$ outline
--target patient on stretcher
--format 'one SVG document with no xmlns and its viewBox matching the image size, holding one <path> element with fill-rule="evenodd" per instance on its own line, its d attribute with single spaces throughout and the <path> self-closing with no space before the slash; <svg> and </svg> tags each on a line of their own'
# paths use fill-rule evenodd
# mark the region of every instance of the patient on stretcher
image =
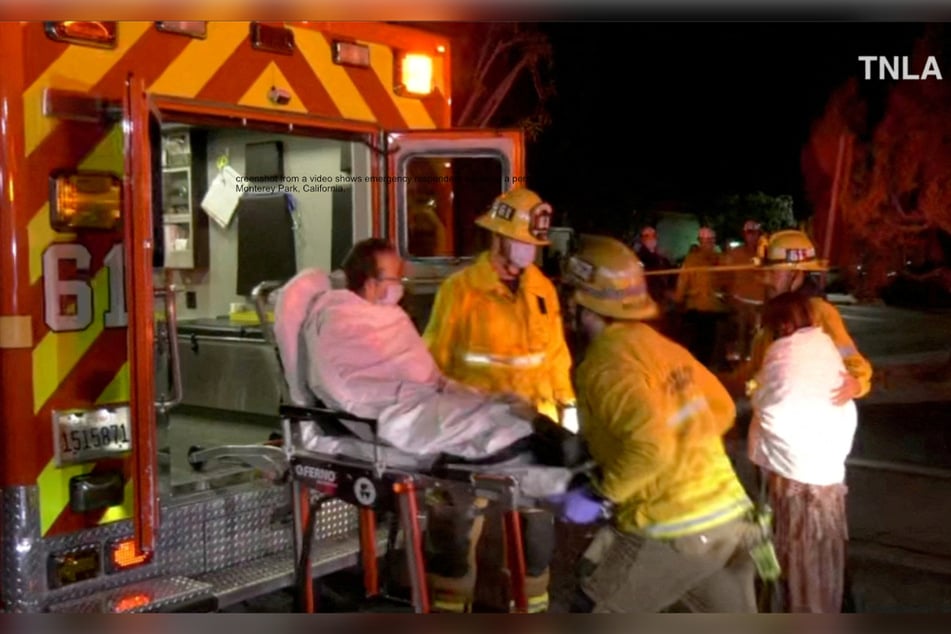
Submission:
<svg viewBox="0 0 951 634">
<path fill-rule="evenodd" d="M 531 405 L 513 396 L 488 395 L 443 377 L 410 318 L 398 304 L 402 291 L 400 258 L 385 240 L 372 239 L 356 244 L 344 263 L 345 289 L 319 268 L 302 271 L 281 289 L 275 308 L 275 332 L 291 397 L 295 405 L 312 406 L 319 400 L 327 407 L 377 421 L 377 439 L 384 444 L 384 460 L 393 466 L 416 467 L 450 456 L 461 461 L 570 467 L 581 460 L 580 440 L 536 412 Z M 372 460 L 373 444 L 365 439 L 321 435 L 313 428 L 303 430 L 306 449 Z"/>
</svg>

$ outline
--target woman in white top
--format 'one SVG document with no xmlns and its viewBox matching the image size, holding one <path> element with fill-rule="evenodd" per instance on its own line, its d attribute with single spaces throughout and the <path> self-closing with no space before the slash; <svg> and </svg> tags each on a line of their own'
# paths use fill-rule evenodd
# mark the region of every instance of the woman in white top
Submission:
<svg viewBox="0 0 951 634">
<path fill-rule="evenodd" d="M 767 350 L 762 367 L 751 386 L 751 402 L 754 408 L 749 437 L 749 458 L 762 469 L 770 504 L 774 510 L 776 551 L 783 570 L 786 610 L 793 612 L 840 612 L 844 586 L 845 546 L 847 531 L 845 508 L 845 461 L 852 448 L 857 421 L 857 412 L 853 400 L 841 406 L 834 405 L 829 396 L 840 384 L 845 367 L 835 344 L 815 323 L 807 299 L 796 293 L 785 293 L 770 300 L 765 307 L 763 319 L 764 327 L 772 330 L 775 340 Z"/>
</svg>

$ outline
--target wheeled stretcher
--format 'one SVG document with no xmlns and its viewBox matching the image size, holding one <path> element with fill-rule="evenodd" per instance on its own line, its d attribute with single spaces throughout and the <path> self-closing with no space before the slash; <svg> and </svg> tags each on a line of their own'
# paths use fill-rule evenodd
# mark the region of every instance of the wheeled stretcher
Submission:
<svg viewBox="0 0 951 634">
<path fill-rule="evenodd" d="M 387 445 L 378 438 L 377 422 L 310 402 L 294 399 L 278 343 L 268 318 L 271 297 L 282 284 L 264 281 L 254 289 L 253 295 L 265 338 L 274 348 L 283 375 L 278 377 L 285 405 L 279 407 L 283 430 L 283 446 L 225 447 L 197 450 L 188 456 L 194 465 L 218 458 L 237 458 L 271 471 L 273 477 L 289 478 L 293 491 L 295 546 L 301 610 L 311 612 L 317 610 L 310 587 L 312 535 L 321 504 L 336 498 L 358 507 L 363 583 L 367 598 L 381 596 L 377 551 L 377 518 L 383 513 L 393 518 L 388 539 L 388 553 L 395 548 L 398 534 L 402 533 L 413 611 L 430 611 L 423 542 L 424 518 L 420 508 L 420 494 L 433 488 L 463 488 L 471 495 L 489 500 L 502 510 L 505 546 L 514 610 L 525 613 L 529 605 L 525 590 L 526 564 L 519 510 L 534 504 L 536 500 L 565 491 L 574 478 L 583 477 L 584 465 L 573 468 L 534 465 L 529 455 L 515 451 L 489 460 L 472 461 L 411 455 Z M 302 431 L 318 436 L 317 451 L 305 447 Z"/>
</svg>

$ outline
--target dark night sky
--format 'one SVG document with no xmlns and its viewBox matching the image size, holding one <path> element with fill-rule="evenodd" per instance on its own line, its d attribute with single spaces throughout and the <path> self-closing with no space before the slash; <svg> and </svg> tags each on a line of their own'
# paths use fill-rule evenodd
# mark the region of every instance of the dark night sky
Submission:
<svg viewBox="0 0 951 634">
<path fill-rule="evenodd" d="M 821 114 L 831 91 L 850 77 L 863 75 L 859 55 L 911 55 L 914 39 L 923 31 L 923 25 L 910 23 L 546 23 L 541 25 L 553 42 L 558 95 L 550 107 L 553 123 L 527 150 L 529 183 L 560 210 L 567 210 L 575 224 L 582 217 L 613 224 L 637 207 L 643 208 L 662 201 L 680 201 L 700 207 L 715 195 L 761 191 L 774 195 L 793 194 L 798 214 L 810 211 L 802 195 L 800 154 L 813 120 Z M 869 95 L 883 94 L 884 81 L 862 82 Z M 941 68 L 947 82 L 951 69 Z"/>
</svg>

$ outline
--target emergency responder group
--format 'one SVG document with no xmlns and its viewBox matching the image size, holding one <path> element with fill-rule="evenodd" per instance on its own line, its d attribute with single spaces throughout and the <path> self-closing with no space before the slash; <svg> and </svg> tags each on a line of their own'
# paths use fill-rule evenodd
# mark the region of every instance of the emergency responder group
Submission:
<svg viewBox="0 0 951 634">
<path fill-rule="evenodd" d="M 549 568 L 555 546 L 554 516 L 573 524 L 601 524 L 577 565 L 576 610 L 601 612 L 661 611 L 680 604 L 694 611 L 757 611 L 756 576 L 772 581 L 789 560 L 776 562 L 769 531 L 763 528 L 765 499 L 742 484 L 724 447 L 724 437 L 735 423 L 736 402 L 758 370 L 771 339 L 759 326 L 759 309 L 771 296 L 805 291 L 805 273 L 821 267 L 810 239 L 798 231 L 777 232 L 765 243 L 757 223 L 746 223 L 746 243 L 720 258 L 711 229 L 701 229 L 698 248 L 688 256 L 677 283 L 649 282 L 644 270 L 670 267 L 656 251 L 656 232 L 642 231 L 641 256 L 612 237 L 584 236 L 579 251 L 568 259 L 562 278 L 573 290 L 566 308 L 581 346 L 574 367 L 566 341 L 558 292 L 535 264 L 538 248 L 546 244 L 552 208 L 531 190 L 518 188 L 499 196 L 476 224 L 492 233 L 491 247 L 470 265 L 442 282 L 423 336 L 439 369 L 451 379 L 488 392 L 510 394 L 582 437 L 596 466 L 582 484 L 523 512 L 529 611 L 548 609 Z M 480 595 L 476 580 L 489 579 L 494 590 L 506 586 L 501 539 L 481 558 L 478 547 L 494 524 L 488 499 L 428 495 L 427 562 L 433 608 L 440 611 L 469 612 Z M 828 401 L 841 404 L 868 393 L 872 368 L 854 346 L 835 307 L 818 297 L 808 298 L 815 325 L 835 341 L 848 371 Z M 751 336 L 731 373 L 717 375 L 710 369 L 717 326 L 730 309 L 741 315 L 740 328 Z M 695 337 L 684 347 L 670 339 L 657 324 L 665 306 L 683 304 L 688 328 Z M 729 262 L 729 296 L 717 295 L 710 268 Z"/>
</svg>

